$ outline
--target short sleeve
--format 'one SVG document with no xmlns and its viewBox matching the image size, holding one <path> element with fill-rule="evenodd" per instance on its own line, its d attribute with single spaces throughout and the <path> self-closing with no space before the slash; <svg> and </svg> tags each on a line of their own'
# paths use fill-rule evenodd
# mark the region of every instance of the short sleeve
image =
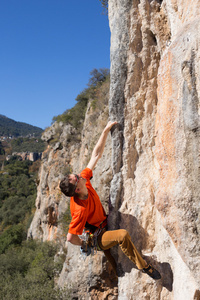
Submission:
<svg viewBox="0 0 200 300">
<path fill-rule="evenodd" d="M 91 169 L 87 168 L 86 168 L 81 172 L 80 176 L 81 174 L 81 178 L 82 177 L 86 179 L 89 180 L 93 177 L 93 173 Z"/>
</svg>

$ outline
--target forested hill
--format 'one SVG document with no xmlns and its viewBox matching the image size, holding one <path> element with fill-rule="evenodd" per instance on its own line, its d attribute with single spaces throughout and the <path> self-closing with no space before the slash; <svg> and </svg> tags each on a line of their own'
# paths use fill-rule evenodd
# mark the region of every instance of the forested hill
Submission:
<svg viewBox="0 0 200 300">
<path fill-rule="evenodd" d="M 35 126 L 30 125 L 26 123 L 20 122 L 18 122 L 6 117 L 6 116 L 0 114 L 0 136 L 7 136 L 5 137 L 11 136 L 15 137 L 31 135 L 35 134 L 35 137 L 40 137 L 42 132 L 43 132 L 43 129 L 40 128 Z"/>
</svg>

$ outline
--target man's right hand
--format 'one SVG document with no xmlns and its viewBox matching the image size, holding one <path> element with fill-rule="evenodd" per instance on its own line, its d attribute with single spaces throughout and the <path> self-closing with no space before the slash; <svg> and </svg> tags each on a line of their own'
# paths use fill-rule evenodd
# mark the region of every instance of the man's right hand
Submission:
<svg viewBox="0 0 200 300">
<path fill-rule="evenodd" d="M 119 122 L 113 121 L 115 122 L 109 121 L 106 126 L 104 130 L 109 130 L 110 131 L 112 127 L 118 123 Z"/>
</svg>

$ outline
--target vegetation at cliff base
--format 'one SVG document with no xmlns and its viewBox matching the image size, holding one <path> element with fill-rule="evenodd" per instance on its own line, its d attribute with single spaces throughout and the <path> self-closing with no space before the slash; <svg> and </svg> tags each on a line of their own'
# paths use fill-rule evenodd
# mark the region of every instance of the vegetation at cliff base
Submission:
<svg viewBox="0 0 200 300">
<path fill-rule="evenodd" d="M 0 278 L 0 299 L 12 300 L 35 299 L 49 300 L 64 299 L 68 299 L 62 295 L 62 291 L 55 288 L 55 280 L 62 268 L 63 262 L 63 257 L 54 258 L 58 250 L 55 243 L 27 240 L 27 231 L 33 216 L 36 196 L 36 179 L 38 171 L 38 162 L 19 161 L 17 156 L 12 158 L 1 166 L 0 177 Z"/>
<path fill-rule="evenodd" d="M 30 224 L 31 219 L 33 215 L 34 205 L 36 197 L 36 184 L 35 182 L 38 168 L 36 168 L 35 172 L 31 172 L 34 168 L 35 163 L 28 161 L 19 161 L 17 157 L 14 157 L 8 161 L 5 161 L 0 174 L 0 254 L 5 252 L 5 251 L 9 246 L 19 244 L 21 243 L 23 239 L 26 239 L 26 233 L 27 229 Z"/>
<path fill-rule="evenodd" d="M 62 291 L 55 287 L 54 281 L 60 272 L 63 264 L 62 258 L 55 259 L 55 256 L 58 250 L 55 243 L 45 242 L 41 242 L 30 240 L 22 243 L 21 247 L 12 247 L 7 250 L 5 254 L 0 254 L 0 299 L 13 300 L 27 300 L 38 299 L 45 300 L 68 299 L 62 296 Z"/>
</svg>

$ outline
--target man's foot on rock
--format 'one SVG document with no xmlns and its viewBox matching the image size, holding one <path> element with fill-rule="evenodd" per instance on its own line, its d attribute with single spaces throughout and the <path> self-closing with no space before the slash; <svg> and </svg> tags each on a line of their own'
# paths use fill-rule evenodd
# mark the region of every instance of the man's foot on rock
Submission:
<svg viewBox="0 0 200 300">
<path fill-rule="evenodd" d="M 161 275 L 160 274 L 154 267 L 149 264 L 146 268 L 143 268 L 142 272 L 147 274 L 152 278 L 156 280 L 157 280 L 161 279 Z"/>
</svg>

